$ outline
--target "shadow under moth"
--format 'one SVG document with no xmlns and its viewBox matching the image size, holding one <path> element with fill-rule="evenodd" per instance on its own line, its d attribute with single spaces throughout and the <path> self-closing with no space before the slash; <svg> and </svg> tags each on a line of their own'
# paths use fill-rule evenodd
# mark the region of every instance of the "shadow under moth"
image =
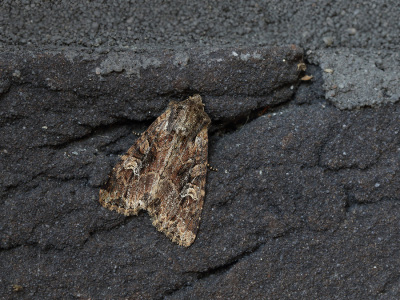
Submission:
<svg viewBox="0 0 400 300">
<path fill-rule="evenodd" d="M 152 224 L 174 242 L 182 246 L 189 247 L 194 241 L 198 230 L 205 192 L 208 154 L 208 127 L 211 121 L 205 111 L 200 95 L 195 95 L 181 102 L 171 101 L 166 111 L 154 121 L 114 167 L 104 188 L 100 190 L 100 203 L 104 207 L 126 215 L 137 215 L 140 210 L 147 210 L 152 220 Z"/>
</svg>

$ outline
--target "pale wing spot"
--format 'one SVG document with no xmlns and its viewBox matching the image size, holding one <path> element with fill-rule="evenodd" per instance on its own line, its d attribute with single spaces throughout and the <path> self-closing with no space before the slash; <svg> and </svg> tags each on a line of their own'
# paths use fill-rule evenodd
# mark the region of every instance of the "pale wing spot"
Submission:
<svg viewBox="0 0 400 300">
<path fill-rule="evenodd" d="M 150 149 L 148 140 L 145 140 L 140 146 L 139 150 L 141 154 L 145 154 L 148 153 L 149 149 Z"/>
<path fill-rule="evenodd" d="M 142 167 L 142 162 L 138 159 L 134 158 L 130 158 L 125 161 L 122 168 L 129 169 L 133 170 L 134 175 L 139 176 L 140 174 L 140 170 Z"/>
</svg>

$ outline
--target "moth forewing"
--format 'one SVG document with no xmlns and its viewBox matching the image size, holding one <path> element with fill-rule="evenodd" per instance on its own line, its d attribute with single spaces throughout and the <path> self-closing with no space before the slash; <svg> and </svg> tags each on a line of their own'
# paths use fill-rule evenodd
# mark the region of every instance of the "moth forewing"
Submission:
<svg viewBox="0 0 400 300">
<path fill-rule="evenodd" d="M 189 247 L 194 241 L 198 230 L 205 192 L 208 152 L 208 127 L 211 121 L 205 111 L 200 95 L 195 95 L 181 102 L 171 101 L 166 111 L 154 121 L 114 167 L 104 188 L 100 190 L 100 203 L 104 207 L 126 215 L 136 215 L 141 210 L 147 210 L 152 219 L 154 226 L 166 235 L 174 242 L 182 246 Z"/>
</svg>

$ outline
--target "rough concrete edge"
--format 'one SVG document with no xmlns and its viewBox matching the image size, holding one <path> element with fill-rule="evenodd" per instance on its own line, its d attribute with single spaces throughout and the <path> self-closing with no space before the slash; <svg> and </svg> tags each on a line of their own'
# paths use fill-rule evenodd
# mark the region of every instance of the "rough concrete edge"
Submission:
<svg viewBox="0 0 400 300">
<path fill-rule="evenodd" d="M 324 82 L 323 87 L 326 99 L 338 108 L 342 110 L 349 109 L 358 109 L 362 107 L 369 107 L 378 106 L 389 103 L 394 103 L 400 100 L 400 54 L 386 50 L 378 51 L 359 49 L 336 48 L 338 49 L 309 50 L 306 54 L 306 60 L 310 63 L 315 64 L 320 66 L 323 72 L 323 78 Z"/>
</svg>

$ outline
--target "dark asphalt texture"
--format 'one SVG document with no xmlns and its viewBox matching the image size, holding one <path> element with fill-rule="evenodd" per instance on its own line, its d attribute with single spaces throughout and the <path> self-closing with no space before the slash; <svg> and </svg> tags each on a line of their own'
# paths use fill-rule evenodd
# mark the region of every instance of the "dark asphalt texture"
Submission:
<svg viewBox="0 0 400 300">
<path fill-rule="evenodd" d="M 90 1 L 0 0 L 0 299 L 386 299 L 400 300 L 400 1 Z M 202 219 L 195 243 L 187 249 L 174 244 L 152 226 L 146 212 L 129 218 L 105 209 L 98 203 L 98 192 L 118 158 L 136 141 L 133 132 L 142 132 L 163 111 L 170 100 L 181 100 L 200 92 L 212 122 L 210 130 L 209 163 L 219 171 L 208 173 Z M 308 68 L 301 73 L 298 66 L 304 60 Z M 313 75 L 310 81 L 298 80 L 305 75 Z"/>
</svg>

